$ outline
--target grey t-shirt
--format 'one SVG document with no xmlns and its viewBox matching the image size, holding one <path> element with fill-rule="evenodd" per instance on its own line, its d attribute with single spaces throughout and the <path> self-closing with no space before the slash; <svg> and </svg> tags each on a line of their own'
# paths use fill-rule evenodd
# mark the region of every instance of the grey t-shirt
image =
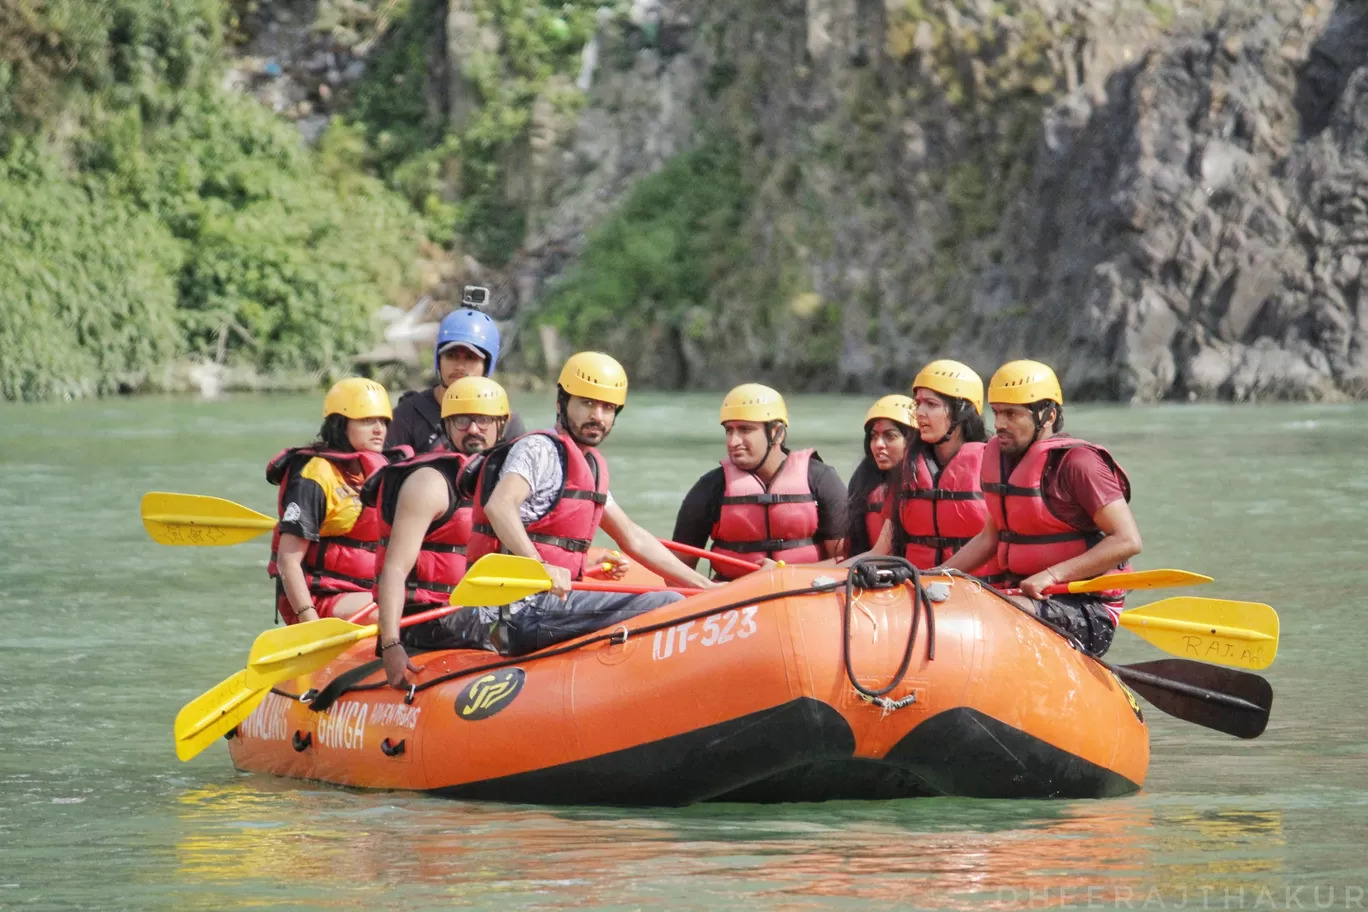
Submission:
<svg viewBox="0 0 1368 912">
<path fill-rule="evenodd" d="M 525 526 L 542 518 L 549 512 L 562 485 L 563 471 L 555 441 L 543 434 L 532 434 L 514 444 L 504 462 L 503 475 L 516 474 L 526 480 L 532 491 L 520 508 L 519 519 Z M 607 496 L 608 505 L 615 503 L 610 491 Z"/>
<path fill-rule="evenodd" d="M 563 483 L 563 471 L 556 443 L 544 434 L 530 434 L 512 446 L 504 462 L 502 477 L 515 473 L 527 482 L 531 490 L 519 510 L 519 520 L 526 526 L 546 516 L 550 510 Z M 537 595 L 520 600 L 508 606 L 509 614 L 515 613 L 541 596 Z M 498 608 L 479 608 L 482 620 L 492 623 L 498 619 Z M 607 504 L 611 506 L 614 502 L 611 492 L 607 493 Z"/>
</svg>

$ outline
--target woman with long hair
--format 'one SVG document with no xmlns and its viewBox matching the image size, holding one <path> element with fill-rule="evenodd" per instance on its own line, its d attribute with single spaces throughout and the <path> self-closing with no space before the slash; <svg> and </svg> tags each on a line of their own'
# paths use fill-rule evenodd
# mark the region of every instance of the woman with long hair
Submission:
<svg viewBox="0 0 1368 912">
<path fill-rule="evenodd" d="M 965 364 L 949 360 L 937 360 L 924 367 L 913 381 L 914 417 L 917 431 L 907 448 L 885 505 L 883 526 L 869 553 L 902 555 L 919 569 L 928 570 L 940 565 L 981 530 L 987 513 L 979 480 L 986 435 L 982 414 L 984 388 L 981 378 Z M 1002 577 L 994 559 L 974 570 L 975 575 L 992 582 Z"/>
<path fill-rule="evenodd" d="M 278 503 L 279 514 L 268 572 L 276 581 L 278 613 L 289 624 L 326 617 L 349 618 L 371 602 L 379 527 L 376 509 L 361 505 L 359 493 L 366 480 L 383 466 L 413 454 L 408 446 L 385 452 L 384 443 L 392 412 L 388 393 L 379 383 L 363 378 L 347 378 L 334 385 L 323 400 L 324 421 L 316 440 L 305 446 L 285 449 L 268 463 L 266 480 L 280 488 Z"/>
<path fill-rule="evenodd" d="M 864 457 L 853 473 L 848 484 L 847 528 L 843 553 L 847 555 L 867 553 L 878 539 L 885 523 L 885 505 L 891 480 L 894 488 L 908 447 L 916 435 L 912 399 L 906 395 L 895 394 L 882 397 L 868 410 L 864 425 Z"/>
</svg>

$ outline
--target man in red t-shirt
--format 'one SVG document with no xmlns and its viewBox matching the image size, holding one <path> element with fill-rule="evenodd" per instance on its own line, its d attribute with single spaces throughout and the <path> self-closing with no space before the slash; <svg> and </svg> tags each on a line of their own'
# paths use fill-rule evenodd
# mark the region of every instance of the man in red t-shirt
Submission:
<svg viewBox="0 0 1368 912">
<path fill-rule="evenodd" d="M 1125 473 L 1105 448 L 1063 434 L 1063 397 L 1057 378 L 1049 366 L 1033 361 L 1015 361 L 1000 367 L 990 382 L 987 396 L 994 414 L 996 435 L 983 453 L 982 486 L 989 513 L 983 530 L 943 565 L 968 572 L 994 555 L 1024 592 L 1014 600 L 1100 657 L 1109 648 L 1124 595 L 1120 591 L 1089 595 L 1045 595 L 1044 590 L 1052 585 L 1096 577 L 1124 567 L 1142 549 L 1141 537 L 1128 504 L 1131 489 Z"/>
</svg>

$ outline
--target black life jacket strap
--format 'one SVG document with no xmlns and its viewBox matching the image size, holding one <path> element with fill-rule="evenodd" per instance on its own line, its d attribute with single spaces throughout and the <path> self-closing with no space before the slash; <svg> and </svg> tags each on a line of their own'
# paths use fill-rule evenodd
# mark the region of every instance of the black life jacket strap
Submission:
<svg viewBox="0 0 1368 912">
<path fill-rule="evenodd" d="M 810 537 L 795 539 L 772 539 L 760 541 L 740 542 L 731 542 L 723 540 L 713 540 L 714 548 L 739 553 L 768 553 L 811 546 L 816 545 L 816 540 Z"/>
</svg>

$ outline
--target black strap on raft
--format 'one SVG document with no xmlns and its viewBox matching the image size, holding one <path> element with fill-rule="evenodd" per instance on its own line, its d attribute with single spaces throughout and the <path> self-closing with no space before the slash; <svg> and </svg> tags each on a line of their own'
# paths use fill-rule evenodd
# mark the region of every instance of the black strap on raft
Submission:
<svg viewBox="0 0 1368 912">
<path fill-rule="evenodd" d="M 900 700 L 890 700 L 886 696 L 901 684 L 911 664 L 921 612 L 924 606 L 927 615 L 928 633 L 927 659 L 934 660 L 934 615 L 930 600 L 925 597 L 920 580 L 920 571 L 903 558 L 897 557 L 871 556 L 852 562 L 845 586 L 845 602 L 843 614 L 843 662 L 848 679 L 854 689 L 862 696 L 887 710 L 899 709 L 915 701 L 915 691 Z M 856 589 L 885 589 L 910 583 L 912 591 L 912 615 L 906 648 L 900 665 L 891 682 L 885 687 L 875 690 L 862 685 L 855 676 L 850 654 L 851 632 L 851 613 L 854 605 Z"/>
<path fill-rule="evenodd" d="M 443 675 L 412 687 L 409 699 L 418 692 L 456 679 L 552 657 L 605 642 L 623 643 L 623 628 L 616 627 L 612 630 L 570 644 L 516 657 L 510 657 Z M 699 611 L 689 615 L 631 629 L 628 635 L 639 636 L 731 611 L 772 601 L 839 591 L 847 585 L 843 581 L 832 582 L 771 593 Z M 366 684 L 360 682 L 382 669 L 383 661 L 375 660 L 345 671 L 306 701 L 310 709 L 319 712 L 325 711 L 347 692 L 376 690 L 390 686 L 383 680 Z M 272 691 L 291 700 L 300 700 L 301 696 L 278 690 Z"/>
<path fill-rule="evenodd" d="M 888 709 L 896 709 L 914 702 L 915 693 L 895 702 L 884 697 L 901 683 L 910 665 L 921 611 L 926 611 L 928 635 L 927 658 L 935 660 L 934 616 L 931 605 L 921 588 L 918 571 L 904 559 L 896 557 L 869 557 L 853 563 L 845 581 L 833 581 L 749 598 L 625 631 L 620 627 L 569 644 L 515 657 L 509 657 L 442 675 L 411 687 L 405 702 L 411 702 L 417 693 L 453 680 L 481 674 L 506 667 L 526 664 L 607 642 L 621 644 L 627 636 L 641 636 L 730 611 L 789 598 L 845 591 L 844 627 L 845 631 L 844 660 L 848 677 L 858 693 Z M 913 583 L 913 619 L 906 652 L 892 683 L 882 690 L 871 691 L 856 681 L 850 664 L 849 647 L 850 611 L 857 590 L 887 589 Z M 315 694 L 306 694 L 308 707 L 313 711 L 325 712 L 346 693 L 376 690 L 390 686 L 385 680 L 369 683 L 361 682 L 383 669 L 383 661 L 375 660 L 343 672 Z M 277 694 L 293 700 L 302 699 L 299 695 L 273 689 Z"/>
</svg>

